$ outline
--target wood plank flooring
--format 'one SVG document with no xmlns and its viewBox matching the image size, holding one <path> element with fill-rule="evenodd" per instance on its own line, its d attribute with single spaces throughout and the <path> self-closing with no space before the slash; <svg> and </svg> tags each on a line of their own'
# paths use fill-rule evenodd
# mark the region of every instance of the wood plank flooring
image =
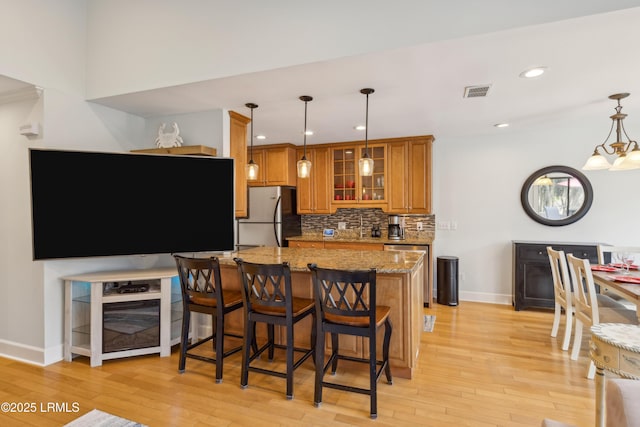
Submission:
<svg viewBox="0 0 640 427">
<path fill-rule="evenodd" d="M 524 310 L 516 313 L 511 306 L 463 302 L 457 307 L 436 305 L 423 311 L 436 316 L 434 332 L 423 333 L 417 370 L 412 380 L 395 378 L 392 386 L 381 379 L 378 392 L 378 420 L 371 420 L 368 415 L 369 405 L 368 396 L 325 389 L 322 407 L 313 406 L 313 367 L 311 358 L 295 372 L 294 400 L 286 400 L 284 379 L 250 373 L 248 389 L 240 389 L 240 353 L 226 359 L 223 384 L 216 384 L 214 365 L 190 359 L 185 374 L 177 373 L 178 358 L 177 345 L 168 359 L 152 355 L 103 362 L 103 367 L 91 368 L 86 357 L 78 357 L 72 362 L 62 362 L 43 368 L 0 357 L 0 402 L 36 403 L 37 411 L 29 413 L 0 413 L 0 426 L 60 426 L 95 408 L 151 426 L 474 426 L 540 426 L 542 418 L 550 418 L 580 426 L 592 426 L 594 419 L 595 383 L 585 377 L 588 361 L 585 343 L 579 361 L 571 361 L 568 353 L 561 350 L 562 329 L 556 338 L 549 337 L 553 315 L 551 311 Z M 366 382 L 366 373 L 360 365 L 339 367 L 337 375 L 355 382 Z M 45 410 L 49 402 L 67 405 L 71 411 Z M 80 409 L 73 413 L 74 403 Z"/>
</svg>

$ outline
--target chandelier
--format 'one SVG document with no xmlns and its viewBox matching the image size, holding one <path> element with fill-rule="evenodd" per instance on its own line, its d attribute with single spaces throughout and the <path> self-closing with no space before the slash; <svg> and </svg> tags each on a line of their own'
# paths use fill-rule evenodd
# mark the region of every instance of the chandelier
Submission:
<svg viewBox="0 0 640 427">
<path fill-rule="evenodd" d="M 600 170 L 607 169 L 613 171 L 628 170 L 640 168 L 640 149 L 637 142 L 630 139 L 624 128 L 623 121 L 627 114 L 621 113 L 622 107 L 619 101 L 629 96 L 629 93 L 619 93 L 608 96 L 611 99 L 617 100 L 618 104 L 615 109 L 616 113 L 611 116 L 612 122 L 611 129 L 604 142 L 596 146 L 592 155 L 583 166 L 582 170 Z M 605 145 L 613 131 L 615 126 L 616 132 L 616 141 L 609 144 Z M 616 157 L 612 165 L 602 153 L 601 155 L 600 148 L 606 155 L 615 155 Z M 626 138 L 627 142 L 622 141 L 623 133 Z"/>
</svg>

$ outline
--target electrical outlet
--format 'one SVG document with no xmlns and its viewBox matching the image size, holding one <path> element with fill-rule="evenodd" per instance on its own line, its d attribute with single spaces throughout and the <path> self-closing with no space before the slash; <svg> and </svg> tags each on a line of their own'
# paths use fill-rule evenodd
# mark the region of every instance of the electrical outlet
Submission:
<svg viewBox="0 0 640 427">
<path fill-rule="evenodd" d="M 338 230 L 346 230 L 346 222 L 338 222 Z"/>
<path fill-rule="evenodd" d="M 460 272 L 459 275 L 460 281 L 462 282 L 466 280 L 466 276 L 464 272 Z"/>
<path fill-rule="evenodd" d="M 417 221 L 416 226 L 417 231 L 422 231 L 423 229 L 423 224 L 422 222 L 418 222 Z"/>
</svg>

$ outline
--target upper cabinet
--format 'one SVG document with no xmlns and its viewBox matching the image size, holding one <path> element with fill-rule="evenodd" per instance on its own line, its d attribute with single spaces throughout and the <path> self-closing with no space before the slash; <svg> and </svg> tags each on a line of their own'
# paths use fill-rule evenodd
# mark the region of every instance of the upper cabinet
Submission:
<svg viewBox="0 0 640 427">
<path fill-rule="evenodd" d="M 247 182 L 246 178 L 245 165 L 248 161 L 247 156 L 247 125 L 251 121 L 249 118 L 229 110 L 230 120 L 230 155 L 235 161 L 235 217 L 240 218 L 247 217 L 248 213 L 247 192 Z"/>
<path fill-rule="evenodd" d="M 368 147 L 369 156 L 374 159 L 374 170 L 372 176 L 360 176 L 358 169 L 359 159 L 364 155 L 366 150 L 364 144 L 335 144 L 331 149 L 333 173 L 332 192 L 332 198 L 331 202 L 333 211 L 340 207 L 377 207 L 386 208 L 387 204 L 385 189 L 386 178 L 386 144 L 370 143 Z"/>
<path fill-rule="evenodd" d="M 432 209 L 431 202 L 431 181 L 432 145 L 434 138 L 430 136 L 409 138 L 404 141 L 392 142 L 388 144 L 388 163 L 389 167 L 388 198 L 387 212 L 394 213 L 430 214 Z"/>
<path fill-rule="evenodd" d="M 277 144 L 264 146 L 254 147 L 252 157 L 254 161 L 258 166 L 258 178 L 254 181 L 246 181 L 249 186 L 296 186 L 296 147 L 292 144 Z"/>
<path fill-rule="evenodd" d="M 307 147 L 306 154 L 307 159 L 312 163 L 309 178 L 297 178 L 297 204 L 298 214 L 327 214 L 331 212 L 331 153 L 328 147 L 311 148 Z M 297 153 L 297 159 L 302 158 L 303 153 L 303 149 L 298 148 Z"/>
</svg>

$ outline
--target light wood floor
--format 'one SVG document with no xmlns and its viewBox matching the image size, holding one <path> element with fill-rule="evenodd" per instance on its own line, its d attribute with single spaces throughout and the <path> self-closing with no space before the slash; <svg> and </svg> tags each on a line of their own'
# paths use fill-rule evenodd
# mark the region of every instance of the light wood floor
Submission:
<svg viewBox="0 0 640 427">
<path fill-rule="evenodd" d="M 0 402 L 36 403 L 39 409 L 34 413 L 0 413 L 0 425 L 60 426 L 95 408 L 151 426 L 343 426 L 351 425 L 408 426 L 538 426 L 545 417 L 582 426 L 592 426 L 594 418 L 594 382 L 585 378 L 588 360 L 585 346 L 578 361 L 571 361 L 568 353 L 560 350 L 562 329 L 555 340 L 549 336 L 553 316 L 550 311 L 514 311 L 511 306 L 463 302 L 457 307 L 437 305 L 424 311 L 437 316 L 433 333 L 423 333 L 417 371 L 413 380 L 394 378 L 394 385 L 387 385 L 382 377 L 378 393 L 378 420 L 371 420 L 368 415 L 369 403 L 367 396 L 325 389 L 323 405 L 316 409 L 313 404 L 313 366 L 310 359 L 295 372 L 294 400 L 286 401 L 284 379 L 250 373 L 248 389 L 242 390 L 239 385 L 240 355 L 236 354 L 225 361 L 224 383 L 216 385 L 213 365 L 194 360 L 187 360 L 187 373 L 177 373 L 177 346 L 169 359 L 154 355 L 108 361 L 101 367 L 91 368 L 86 357 L 78 357 L 72 363 L 62 362 L 43 368 L 0 358 Z M 55 402 L 80 406 L 77 413 L 40 410 L 40 405 Z M 339 369 L 338 375 L 362 379 L 366 373 L 357 369 Z"/>
</svg>

